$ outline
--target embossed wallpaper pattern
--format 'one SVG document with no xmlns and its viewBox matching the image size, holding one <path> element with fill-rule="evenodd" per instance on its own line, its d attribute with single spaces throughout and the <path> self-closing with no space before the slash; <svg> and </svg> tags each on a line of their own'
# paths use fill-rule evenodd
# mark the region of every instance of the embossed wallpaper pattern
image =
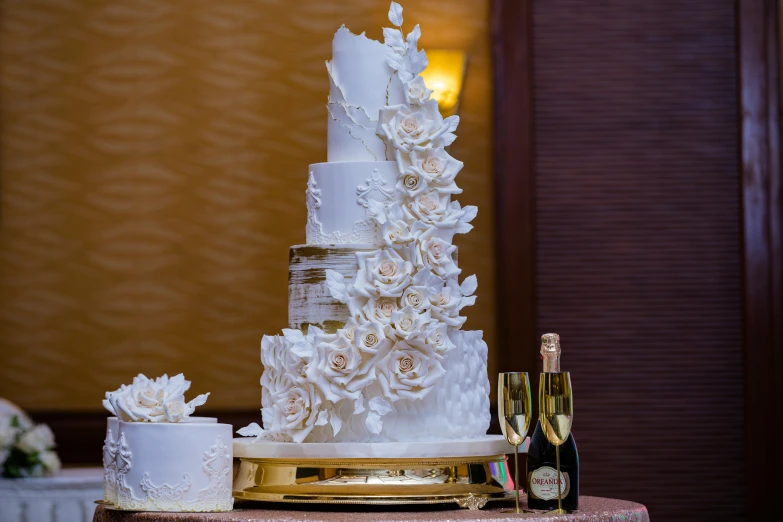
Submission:
<svg viewBox="0 0 783 522">
<path fill-rule="evenodd" d="M 307 164 L 325 160 L 328 80 L 323 62 L 330 57 L 332 34 L 341 23 L 380 39 L 388 7 L 387 0 L 125 0 L 0 0 L 0 394 L 30 409 L 99 409 L 102 392 L 127 381 L 138 371 L 152 375 L 183 371 L 194 383 L 193 393 L 212 391 L 209 406 L 225 408 L 260 408 L 260 338 L 286 326 L 288 248 L 305 240 Z M 469 311 L 467 327 L 482 329 L 493 352 L 493 238 L 491 167 L 491 94 L 487 0 L 419 0 L 406 6 L 406 27 L 423 24 L 423 48 L 460 47 L 469 50 L 470 62 L 461 111 L 462 121 L 453 153 L 467 164 L 460 176 L 461 203 L 480 205 L 474 233 L 458 238 L 463 273 L 479 275 L 479 303 Z"/>
</svg>

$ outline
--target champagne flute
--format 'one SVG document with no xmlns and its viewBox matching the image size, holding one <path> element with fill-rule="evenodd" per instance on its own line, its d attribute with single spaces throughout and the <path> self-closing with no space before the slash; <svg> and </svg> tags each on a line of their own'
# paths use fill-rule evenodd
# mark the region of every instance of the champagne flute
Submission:
<svg viewBox="0 0 783 522">
<path fill-rule="evenodd" d="M 529 377 L 527 372 L 514 372 L 512 373 L 500 373 L 498 383 L 498 415 L 503 434 L 508 442 L 514 446 L 515 452 L 515 469 L 516 513 L 520 513 L 519 502 L 519 492 L 520 486 L 519 481 L 518 448 L 524 441 L 528 431 L 532 414 L 531 402 L 531 393 Z"/>
<path fill-rule="evenodd" d="M 539 405 L 541 424 L 542 429 L 549 442 L 555 446 L 556 454 L 556 465 L 558 496 L 558 509 L 551 512 L 561 514 L 567 513 L 562 507 L 562 488 L 560 467 L 559 448 L 569 437 L 572 423 L 573 411 L 572 389 L 569 372 L 558 372 L 554 373 L 541 373 L 539 396 Z"/>
</svg>

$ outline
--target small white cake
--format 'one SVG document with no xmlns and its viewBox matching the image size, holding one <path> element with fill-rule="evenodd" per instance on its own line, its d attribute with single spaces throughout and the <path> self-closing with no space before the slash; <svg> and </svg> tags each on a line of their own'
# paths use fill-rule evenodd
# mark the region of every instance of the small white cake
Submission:
<svg viewBox="0 0 783 522">
<path fill-rule="evenodd" d="M 154 511 L 189 511 L 202 512 L 231 510 L 233 505 L 231 488 L 232 474 L 232 428 L 229 424 L 191 422 L 187 423 L 154 423 L 120 422 L 116 465 L 117 487 L 117 508 L 127 510 Z"/>
<path fill-rule="evenodd" d="M 117 505 L 117 456 L 119 445 L 119 420 L 115 417 L 109 417 L 107 420 L 107 427 L 103 450 L 103 502 L 110 505 Z M 210 417 L 189 417 L 181 420 L 182 423 L 217 423 L 217 419 Z"/>
<path fill-rule="evenodd" d="M 104 449 L 104 501 L 122 510 L 143 511 L 203 512 L 229 511 L 233 508 L 232 485 L 233 456 L 232 441 L 233 429 L 231 425 L 217 423 L 217 419 L 208 417 L 190 417 L 196 407 L 204 404 L 209 394 L 200 395 L 186 404 L 184 395 L 191 385 L 182 374 L 170 378 L 165 375 L 153 380 L 139 373 L 131 385 L 124 385 L 113 392 L 107 392 L 103 404 L 115 417 L 107 419 L 107 434 Z"/>
</svg>

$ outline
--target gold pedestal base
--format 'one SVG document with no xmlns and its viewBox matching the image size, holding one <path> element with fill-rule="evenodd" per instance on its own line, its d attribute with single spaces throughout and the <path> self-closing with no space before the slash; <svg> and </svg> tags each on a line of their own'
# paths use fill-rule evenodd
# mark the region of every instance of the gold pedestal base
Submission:
<svg viewBox="0 0 783 522">
<path fill-rule="evenodd" d="M 481 509 L 488 501 L 514 498 L 514 486 L 509 474 L 506 455 L 481 457 L 453 457 L 422 459 L 383 459 L 379 458 L 331 460 L 323 459 L 301 459 L 293 460 L 269 458 L 261 459 L 240 457 L 240 465 L 233 482 L 233 494 L 236 499 L 270 502 L 395 505 L 404 504 L 430 504 L 455 502 L 465 509 Z"/>
</svg>

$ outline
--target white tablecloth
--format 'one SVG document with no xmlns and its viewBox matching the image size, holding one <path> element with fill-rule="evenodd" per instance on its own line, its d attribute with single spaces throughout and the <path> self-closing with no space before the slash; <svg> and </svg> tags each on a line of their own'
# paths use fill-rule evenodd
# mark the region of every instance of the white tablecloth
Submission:
<svg viewBox="0 0 783 522">
<path fill-rule="evenodd" d="M 77 468 L 62 470 L 56 477 L 20 479 L 0 479 L 0 522 L 91 522 L 95 509 L 95 501 L 103 498 L 102 486 L 103 468 Z"/>
</svg>

